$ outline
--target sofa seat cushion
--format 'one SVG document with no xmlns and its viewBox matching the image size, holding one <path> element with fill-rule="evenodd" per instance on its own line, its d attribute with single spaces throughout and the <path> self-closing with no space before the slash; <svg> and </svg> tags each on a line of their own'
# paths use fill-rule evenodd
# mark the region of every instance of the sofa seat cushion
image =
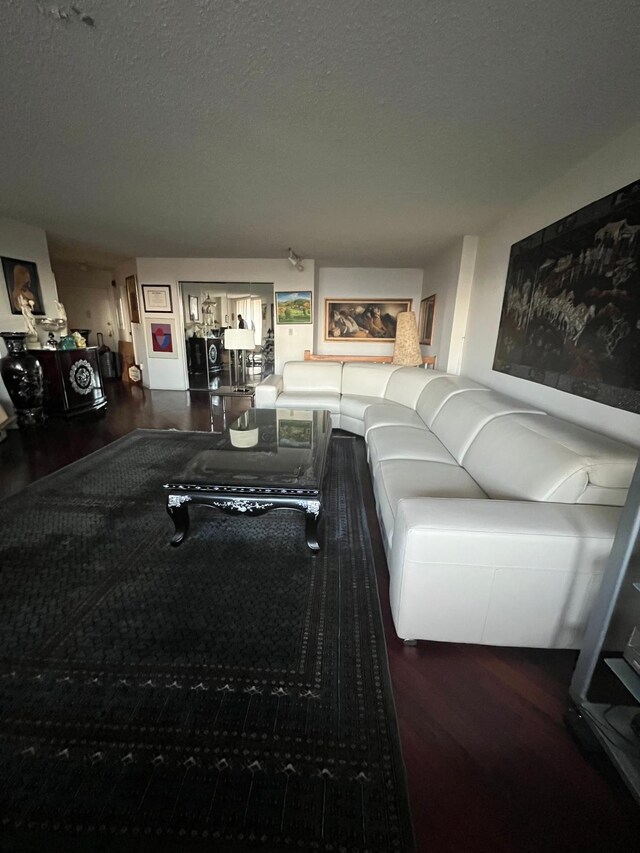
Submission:
<svg viewBox="0 0 640 853">
<path fill-rule="evenodd" d="M 369 462 L 372 472 L 376 475 L 376 466 L 381 462 L 387 460 L 409 460 L 430 461 L 456 465 L 456 461 L 436 436 L 425 428 L 419 429 L 414 427 L 394 426 L 392 427 L 380 427 L 371 431 L 368 438 L 368 450 Z"/>
<path fill-rule="evenodd" d="M 406 426 L 424 429 L 424 423 L 414 410 L 404 405 L 391 403 L 381 403 L 379 402 L 366 408 L 364 416 L 364 433 L 367 440 L 370 430 L 380 427 L 395 426 Z"/>
<path fill-rule="evenodd" d="M 326 410 L 334 414 L 340 414 L 340 394 L 328 392 L 316 392 L 310 390 L 291 392 L 284 391 L 277 397 L 276 404 L 277 409 L 285 408 L 307 410 L 311 409 L 320 410 Z"/>
<path fill-rule="evenodd" d="M 340 410 L 342 414 L 348 417 L 363 420 L 367 408 L 372 405 L 379 405 L 381 401 L 379 397 L 362 395 L 355 395 L 351 394 L 347 395 L 343 394 L 341 399 Z"/>
<path fill-rule="evenodd" d="M 394 522 L 399 500 L 403 499 L 425 497 L 454 498 L 486 498 L 486 494 L 467 472 L 459 466 L 442 462 L 396 459 L 382 461 L 377 465 L 374 481 L 374 491 L 383 533 L 390 547 L 392 541 Z"/>
</svg>

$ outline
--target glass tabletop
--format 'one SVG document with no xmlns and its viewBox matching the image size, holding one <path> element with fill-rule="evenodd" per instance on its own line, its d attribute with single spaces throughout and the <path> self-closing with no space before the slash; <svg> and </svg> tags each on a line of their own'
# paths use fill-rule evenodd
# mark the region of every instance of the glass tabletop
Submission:
<svg viewBox="0 0 640 853">
<path fill-rule="evenodd" d="M 218 385 L 220 386 L 210 385 L 209 388 L 209 392 L 211 396 L 242 397 L 253 396 L 255 393 L 255 386 L 246 386 L 242 388 L 232 386 Z"/>
<path fill-rule="evenodd" d="M 264 492 L 283 491 L 316 495 L 321 486 L 331 429 L 331 420 L 329 412 L 285 409 L 249 409 L 220 435 L 212 436 L 211 448 L 197 453 L 185 467 L 165 484 L 165 488 L 188 488 L 217 490 L 223 487 Z"/>
</svg>

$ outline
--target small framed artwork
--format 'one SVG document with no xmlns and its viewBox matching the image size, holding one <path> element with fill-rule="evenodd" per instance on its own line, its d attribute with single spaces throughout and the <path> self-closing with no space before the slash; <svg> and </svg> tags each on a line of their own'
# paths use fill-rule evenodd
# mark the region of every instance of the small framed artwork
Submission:
<svg viewBox="0 0 640 853">
<path fill-rule="evenodd" d="M 143 299 L 143 306 L 145 313 L 172 313 L 172 305 L 171 286 L 160 284 L 141 284 Z"/>
<path fill-rule="evenodd" d="M 37 315 L 44 315 L 44 307 L 36 262 L 26 261 L 2 256 L 1 260 L 12 314 L 21 314 L 20 296 L 24 297 L 30 304 L 32 314 Z"/>
<path fill-rule="evenodd" d="M 125 283 L 129 307 L 129 310 L 131 323 L 139 324 L 140 320 L 139 305 L 138 301 L 136 277 L 134 274 L 125 278 Z"/>
<path fill-rule="evenodd" d="M 275 292 L 277 312 L 276 312 L 277 324 L 310 324 L 312 321 L 312 295 L 311 291 L 293 292 Z"/>
<path fill-rule="evenodd" d="M 396 339 L 397 314 L 411 310 L 412 299 L 375 301 L 366 299 L 325 299 L 325 341 L 332 341 L 348 339 L 355 342 L 370 342 L 375 341 L 392 342 Z"/>
<path fill-rule="evenodd" d="M 199 319 L 199 312 L 198 297 L 189 295 L 188 299 L 189 309 L 189 319 L 193 322 L 197 322 Z"/>
<path fill-rule="evenodd" d="M 432 340 L 434 317 L 436 295 L 434 294 L 421 300 L 419 320 L 419 329 L 420 343 L 426 345 L 431 345 Z"/>
<path fill-rule="evenodd" d="M 313 430 L 313 424 L 312 420 L 292 419 L 278 419 L 277 423 L 278 427 L 278 446 L 297 449 L 306 449 L 311 448 L 312 444 Z"/>
<path fill-rule="evenodd" d="M 178 358 L 175 325 L 174 320 L 155 319 L 149 318 L 147 321 L 147 337 L 148 341 L 149 357 L 154 358 L 170 358 L 174 359 Z"/>
</svg>

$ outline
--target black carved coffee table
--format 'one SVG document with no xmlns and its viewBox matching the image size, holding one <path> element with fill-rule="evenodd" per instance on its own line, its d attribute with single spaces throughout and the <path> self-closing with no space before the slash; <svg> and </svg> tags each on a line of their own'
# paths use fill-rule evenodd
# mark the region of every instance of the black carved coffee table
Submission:
<svg viewBox="0 0 640 853">
<path fill-rule="evenodd" d="M 198 452 L 185 468 L 164 485 L 167 495 L 167 511 L 175 524 L 175 533 L 170 543 L 177 547 L 184 539 L 189 529 L 189 504 L 198 504 L 219 509 L 227 513 L 250 516 L 261 515 L 273 509 L 286 508 L 304 512 L 306 519 L 306 542 L 311 551 L 319 551 L 318 526 L 322 512 L 322 488 L 331 433 L 331 418 L 328 412 L 318 411 L 250 409 L 220 435 L 212 436 L 211 449 Z"/>
</svg>

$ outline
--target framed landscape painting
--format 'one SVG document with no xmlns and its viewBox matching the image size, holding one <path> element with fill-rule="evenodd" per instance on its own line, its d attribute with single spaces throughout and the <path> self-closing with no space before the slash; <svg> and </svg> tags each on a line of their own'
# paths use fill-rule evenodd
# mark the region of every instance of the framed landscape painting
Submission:
<svg viewBox="0 0 640 853">
<path fill-rule="evenodd" d="M 276 300 L 276 316 L 278 324 L 310 324 L 312 321 L 312 315 L 311 311 L 312 303 L 312 295 L 311 291 L 303 291 L 301 292 L 276 292 L 275 296 Z"/>
<path fill-rule="evenodd" d="M 412 299 L 376 301 L 365 299 L 325 299 L 325 318 L 324 337 L 325 341 L 346 340 L 366 342 L 377 341 L 395 342 L 397 319 L 397 315 L 402 312 L 411 311 Z"/>
</svg>

